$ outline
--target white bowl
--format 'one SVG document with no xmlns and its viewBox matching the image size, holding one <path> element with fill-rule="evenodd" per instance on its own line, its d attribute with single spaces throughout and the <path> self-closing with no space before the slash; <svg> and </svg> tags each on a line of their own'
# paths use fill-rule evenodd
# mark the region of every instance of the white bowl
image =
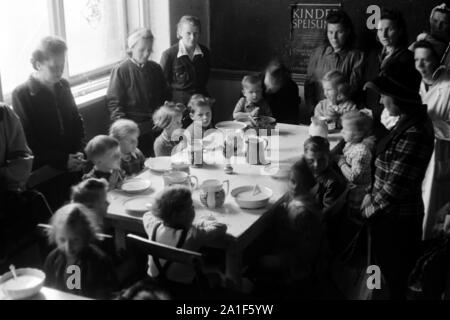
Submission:
<svg viewBox="0 0 450 320">
<path fill-rule="evenodd" d="M 155 158 L 150 158 L 145 161 L 145 166 L 151 170 L 155 172 L 162 173 L 166 171 L 171 169 L 171 165 L 172 161 L 171 162 L 171 157 L 157 157 Z"/>
<path fill-rule="evenodd" d="M 216 124 L 215 128 L 224 131 L 230 131 L 243 130 L 246 126 L 246 124 L 242 122 L 234 121 L 224 121 Z"/>
<path fill-rule="evenodd" d="M 11 272 L 5 273 L 0 279 L 0 287 L 6 296 L 8 298 L 16 300 L 19 299 L 25 299 L 33 296 L 40 292 L 40 291 L 43 286 L 46 277 L 44 272 L 40 270 L 31 268 L 19 268 L 21 269 L 16 269 L 17 279 L 14 278 Z"/>
<path fill-rule="evenodd" d="M 136 179 L 129 179 L 125 181 L 124 182 L 121 186 L 121 190 L 131 194 L 138 193 L 145 191 L 150 188 L 151 184 L 152 183 L 148 180 L 135 178 Z"/>
<path fill-rule="evenodd" d="M 151 210 L 152 204 L 152 200 L 150 197 L 146 197 L 142 196 L 143 197 L 134 197 L 129 199 L 124 202 L 124 207 L 127 213 L 131 215 L 136 216 L 142 215 L 147 212 Z"/>
<path fill-rule="evenodd" d="M 254 186 L 249 185 L 247 186 L 243 186 L 236 188 L 231 191 L 231 195 L 235 200 L 239 207 L 245 209 L 256 209 L 260 208 L 265 207 L 268 203 L 274 192 L 270 188 L 264 187 L 260 187 L 261 192 L 254 196 L 252 196 Z"/>
</svg>

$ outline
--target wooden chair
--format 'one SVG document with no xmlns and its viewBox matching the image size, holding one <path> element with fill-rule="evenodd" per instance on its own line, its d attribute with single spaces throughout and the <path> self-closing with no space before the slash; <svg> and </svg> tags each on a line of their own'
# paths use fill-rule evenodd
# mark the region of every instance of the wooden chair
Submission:
<svg viewBox="0 0 450 320">
<path fill-rule="evenodd" d="M 200 253 L 161 244 L 133 234 L 128 234 L 127 239 L 130 244 L 130 248 L 134 249 L 143 254 L 152 256 L 155 259 L 163 259 L 172 263 L 177 263 L 193 267 L 195 274 L 195 280 L 192 286 L 178 283 L 168 279 L 166 274 L 161 274 L 154 280 L 159 284 L 165 287 L 170 292 L 172 297 L 179 298 L 207 297 L 206 293 L 210 288 L 206 277 L 203 272 L 203 255 Z"/>
</svg>

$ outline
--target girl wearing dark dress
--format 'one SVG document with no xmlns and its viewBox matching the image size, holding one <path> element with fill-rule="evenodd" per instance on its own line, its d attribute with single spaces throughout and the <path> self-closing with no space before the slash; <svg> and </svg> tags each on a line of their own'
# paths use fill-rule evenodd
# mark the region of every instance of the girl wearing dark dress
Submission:
<svg viewBox="0 0 450 320">
<path fill-rule="evenodd" d="M 166 82 L 161 67 L 155 62 L 148 60 L 152 51 L 154 38 L 152 32 L 148 29 L 143 28 L 136 31 L 129 36 L 128 41 L 128 51 L 129 57 L 114 68 L 111 75 L 109 87 L 107 93 L 107 105 L 110 111 L 112 122 L 122 118 L 129 119 L 137 123 L 139 127 L 140 133 L 138 144 L 139 148 L 146 157 L 153 156 L 153 143 L 154 139 L 152 131 L 153 126 L 152 117 L 153 112 L 166 100 L 168 92 Z"/>
</svg>

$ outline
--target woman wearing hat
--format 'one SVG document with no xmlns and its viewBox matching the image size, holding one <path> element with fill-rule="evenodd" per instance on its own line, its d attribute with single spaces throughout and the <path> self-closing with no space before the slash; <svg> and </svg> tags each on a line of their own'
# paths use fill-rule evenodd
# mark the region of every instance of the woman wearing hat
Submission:
<svg viewBox="0 0 450 320">
<path fill-rule="evenodd" d="M 375 262 L 380 268 L 386 280 L 392 299 L 401 299 L 405 298 L 408 276 L 420 254 L 422 227 L 424 211 L 421 186 L 427 167 L 433 151 L 433 143 L 434 137 L 432 124 L 427 114 L 426 106 L 422 105 L 419 93 L 420 75 L 416 70 L 409 71 L 401 69 L 401 65 L 393 65 L 385 70 L 384 74 L 365 84 L 366 88 L 370 88 L 375 91 L 381 96 L 380 101 L 386 111 L 392 116 L 397 116 L 399 120 L 386 137 L 378 142 L 375 154 L 375 173 L 371 192 L 365 198 L 362 205 L 363 214 L 368 220 Z"/>
<path fill-rule="evenodd" d="M 152 113 L 163 104 L 167 97 L 168 93 L 167 85 L 160 65 L 155 62 L 148 60 L 152 51 L 154 37 L 151 30 L 143 28 L 132 33 L 128 39 L 128 53 L 129 57 L 114 68 L 111 75 L 109 86 L 107 93 L 107 105 L 110 111 L 112 122 L 121 118 L 131 119 L 138 124 L 140 130 L 139 147 L 146 157 L 153 155 Z"/>
<path fill-rule="evenodd" d="M 418 41 L 413 44 L 416 68 L 422 76 L 420 88 L 420 93 L 423 103 L 427 105 L 428 113 L 433 123 L 435 134 L 435 149 L 427 171 L 423 185 L 423 196 L 425 207 L 424 232 L 424 240 L 433 237 L 434 229 L 439 218 L 437 215 L 438 210 L 446 204 L 450 199 L 448 194 L 450 189 L 450 70 L 444 66 L 440 66 L 440 61 L 445 48 L 428 36 L 422 40 Z"/>
</svg>

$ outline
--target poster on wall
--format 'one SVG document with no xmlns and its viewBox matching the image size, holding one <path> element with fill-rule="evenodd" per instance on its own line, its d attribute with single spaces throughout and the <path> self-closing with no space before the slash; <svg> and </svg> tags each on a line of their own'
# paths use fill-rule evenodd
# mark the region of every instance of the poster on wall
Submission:
<svg viewBox="0 0 450 320">
<path fill-rule="evenodd" d="M 329 12 L 340 9 L 342 7 L 341 3 L 329 4 L 304 4 L 300 3 L 291 5 L 291 42 L 290 51 L 291 65 L 294 73 L 298 74 L 303 81 L 306 77 L 307 69 L 309 58 L 316 47 L 324 43 L 326 35 L 326 23 L 325 19 Z"/>
</svg>

